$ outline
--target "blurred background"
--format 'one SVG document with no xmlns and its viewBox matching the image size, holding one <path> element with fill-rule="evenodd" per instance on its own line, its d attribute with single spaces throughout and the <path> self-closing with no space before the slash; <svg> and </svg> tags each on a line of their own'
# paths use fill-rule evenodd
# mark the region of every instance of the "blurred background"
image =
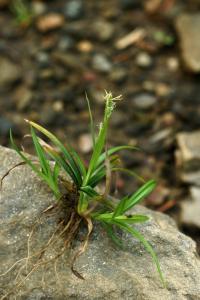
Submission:
<svg viewBox="0 0 200 300">
<path fill-rule="evenodd" d="M 104 100 L 104 90 L 112 91 L 114 96 L 123 94 L 123 100 L 119 103 L 111 121 L 109 135 L 109 145 L 131 144 L 139 146 L 142 151 L 122 152 L 122 158 L 125 166 L 133 170 L 146 179 L 155 178 L 158 182 L 157 190 L 143 203 L 148 207 L 171 215 L 176 221 L 181 230 L 193 237 L 198 243 L 200 249 L 199 227 L 200 223 L 200 79 L 200 0 L 57 0 L 26 0 L 0 0 L 0 145 L 9 146 L 9 129 L 12 128 L 16 141 L 20 144 L 24 135 L 30 131 L 23 118 L 34 120 L 47 128 L 64 141 L 68 142 L 78 150 L 87 163 L 91 150 L 92 144 L 89 132 L 89 116 L 85 99 L 85 92 L 89 97 L 97 126 L 103 114 Z M 133 192 L 140 183 L 133 179 L 120 174 L 117 179 L 118 196 Z M 32 152 L 32 146 L 27 140 L 25 150 Z"/>
</svg>

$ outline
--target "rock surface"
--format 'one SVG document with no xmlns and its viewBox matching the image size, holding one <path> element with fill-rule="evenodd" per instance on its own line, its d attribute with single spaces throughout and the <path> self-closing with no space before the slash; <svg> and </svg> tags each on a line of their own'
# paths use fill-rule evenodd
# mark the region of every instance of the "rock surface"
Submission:
<svg viewBox="0 0 200 300">
<path fill-rule="evenodd" d="M 177 134 L 177 142 L 179 147 L 179 151 L 177 154 L 177 160 L 178 164 L 183 166 L 184 169 L 191 171 L 195 171 L 199 169 L 200 165 L 200 131 L 195 131 L 191 132 L 184 132 Z"/>
<path fill-rule="evenodd" d="M 190 188 L 191 199 L 184 201 L 183 200 L 180 204 L 181 208 L 181 220 L 184 225 L 188 225 L 198 227 L 200 228 L 200 188 L 195 187 L 191 187 L 193 188 Z"/>
<path fill-rule="evenodd" d="M 178 231 L 172 219 L 162 214 L 151 211 L 141 206 L 136 207 L 134 211 L 149 215 L 152 219 L 145 224 L 137 226 L 152 245 L 156 251 L 167 282 L 167 289 L 163 288 L 159 280 L 157 273 L 150 257 L 138 241 L 125 234 L 122 234 L 126 247 L 123 251 L 115 247 L 101 228 L 96 224 L 87 251 L 76 261 L 76 267 L 86 279 L 84 280 L 77 279 L 70 271 L 70 261 L 74 252 L 80 246 L 81 240 L 79 235 L 73 245 L 73 250 L 64 253 L 55 263 L 50 263 L 37 268 L 25 279 L 30 269 L 31 256 L 47 243 L 58 225 L 59 216 L 53 213 L 45 216 L 32 232 L 33 225 L 41 214 L 42 211 L 56 201 L 44 183 L 39 180 L 30 170 L 28 166 L 20 166 L 12 171 L 4 180 L 0 197 L 0 256 L 1 260 L 0 267 L 0 274 L 7 273 L 0 277 L 0 296 L 4 299 L 5 294 L 14 288 L 17 282 L 26 280 L 16 287 L 18 299 L 78 299 L 97 300 L 104 299 L 165 300 L 200 300 L 200 263 L 197 257 L 195 242 Z M 16 153 L 6 148 L 0 147 L 0 177 L 20 160 Z M 58 253 L 55 244 L 47 250 L 42 259 L 53 256 Z M 27 257 L 28 252 L 30 257 L 29 262 L 25 259 L 18 262 L 10 272 L 6 272 L 16 261 Z M 59 238 L 57 246 L 63 246 L 63 239 Z M 16 299 L 14 291 L 7 299 Z M 82 229 L 81 234 L 85 234 L 86 230 Z"/>
<path fill-rule="evenodd" d="M 197 14 L 182 14 L 177 18 L 176 23 L 176 27 L 178 34 L 180 38 L 180 44 L 182 51 L 182 55 L 185 63 L 188 69 L 193 72 L 200 72 L 200 33 L 199 29 L 200 25 L 200 13 L 195 13 Z"/>
<path fill-rule="evenodd" d="M 9 86 L 10 85 L 21 78 L 22 74 L 21 72 L 21 68 L 17 65 L 15 64 L 5 57 L 0 57 L 0 88 L 5 86 Z"/>
</svg>

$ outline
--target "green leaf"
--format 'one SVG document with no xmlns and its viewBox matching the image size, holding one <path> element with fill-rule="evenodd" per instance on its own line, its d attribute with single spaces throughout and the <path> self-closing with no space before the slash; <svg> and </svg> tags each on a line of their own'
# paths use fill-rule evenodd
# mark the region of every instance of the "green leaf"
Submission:
<svg viewBox="0 0 200 300">
<path fill-rule="evenodd" d="M 97 161 L 102 151 L 105 144 L 105 140 L 107 131 L 107 123 L 103 124 L 101 129 L 100 130 L 99 134 L 96 140 L 95 146 L 90 161 L 87 174 L 85 179 L 83 183 L 83 184 L 87 185 L 90 178 L 92 174 L 96 167 L 97 163 Z"/>
<path fill-rule="evenodd" d="M 114 213 L 102 213 L 100 214 L 95 216 L 95 219 L 101 221 L 103 221 L 107 223 L 108 221 L 108 223 L 112 220 L 113 214 Z"/>
<path fill-rule="evenodd" d="M 125 196 L 125 197 L 121 199 L 115 209 L 113 214 L 113 218 L 117 217 L 121 215 L 123 215 L 125 204 L 128 198 L 128 196 Z"/>
<path fill-rule="evenodd" d="M 123 214 L 128 210 L 130 209 L 140 201 L 142 200 L 151 193 L 154 189 L 156 185 L 156 182 L 154 180 L 150 180 L 141 187 L 130 197 L 126 200 L 123 212 Z"/>
<path fill-rule="evenodd" d="M 73 173 L 74 177 L 76 177 L 76 182 L 77 180 L 79 187 L 82 183 L 82 176 L 84 176 L 86 175 L 86 171 L 83 163 L 78 155 L 72 147 L 70 147 L 70 151 L 67 150 L 64 145 L 60 142 L 58 138 L 43 127 L 35 122 L 26 120 L 28 123 L 49 138 L 53 143 L 55 145 L 60 149 L 64 157 L 67 161 L 70 168 Z M 74 158 L 75 156 L 75 160 Z"/>
<path fill-rule="evenodd" d="M 106 175 L 106 169 L 105 164 L 102 163 L 95 171 L 91 177 L 88 182 L 88 186 L 89 185 L 93 187 L 95 187 Z M 116 166 L 117 166 L 117 162 L 119 158 L 118 157 L 117 155 L 114 155 L 110 157 L 110 165 L 113 169 L 115 165 Z"/>
<path fill-rule="evenodd" d="M 56 161 L 54 166 L 53 173 L 53 178 L 56 182 L 58 179 L 58 178 L 60 170 L 60 166 Z"/>
<path fill-rule="evenodd" d="M 43 149 L 40 144 L 33 128 L 32 126 L 31 128 L 31 134 L 33 142 L 37 155 L 39 159 L 42 170 L 42 172 L 46 175 L 50 175 L 51 171 L 50 169 L 49 162 L 45 156 L 44 150 Z"/>
<path fill-rule="evenodd" d="M 116 226 L 117 225 L 122 229 L 128 232 L 133 236 L 137 238 L 144 246 L 147 251 L 148 252 L 149 252 L 155 264 L 161 280 L 164 286 L 166 287 L 166 284 L 162 273 L 158 259 L 156 254 L 151 245 L 146 240 L 142 234 L 135 229 L 126 224 L 125 224 L 121 222 L 120 223 L 116 222 Z"/>
<path fill-rule="evenodd" d="M 92 137 L 93 145 L 93 150 L 95 146 L 95 134 L 94 123 L 91 109 L 90 104 L 89 98 L 88 97 L 86 93 L 86 99 L 88 107 L 89 114 L 90 118 L 90 129 Z"/>
<path fill-rule="evenodd" d="M 10 138 L 11 144 L 13 148 L 19 155 L 32 169 L 39 177 L 47 183 L 52 190 L 56 197 L 57 198 L 61 197 L 60 196 L 60 191 L 59 191 L 57 183 L 54 181 L 51 175 L 52 174 L 47 175 L 40 171 L 40 169 L 36 167 L 34 163 L 23 154 L 22 151 L 20 151 L 14 142 L 12 134 L 12 132 L 10 129 Z"/>
<path fill-rule="evenodd" d="M 13 138 L 11 128 L 10 130 L 10 141 L 13 148 L 19 155 L 32 169 L 40 178 L 44 179 L 44 175 L 42 173 L 39 169 L 39 168 L 36 167 L 32 161 L 25 156 L 22 152 L 22 151 L 19 150 L 14 141 Z"/>
<path fill-rule="evenodd" d="M 129 224 L 134 223 L 140 223 L 145 222 L 149 220 L 149 217 L 144 215 L 135 215 L 129 216 L 123 215 L 119 215 L 119 216 L 113 218 L 114 220 L 114 221 L 118 222 L 118 221 L 120 222 L 131 223 Z"/>
<path fill-rule="evenodd" d="M 121 146 L 117 146 L 107 150 L 107 155 L 109 156 L 120 151 L 125 150 L 138 150 L 139 148 L 133 146 L 127 145 L 123 145 Z M 99 157 L 97 162 L 97 166 L 98 166 L 103 162 L 105 161 L 106 156 L 106 152 L 102 153 Z"/>
<path fill-rule="evenodd" d="M 70 165 L 66 162 L 62 156 L 57 153 L 56 152 L 51 150 L 50 148 L 46 148 L 46 151 L 50 156 L 59 166 L 63 168 L 64 171 L 65 169 L 65 171 L 72 179 L 75 184 L 75 185 L 79 187 L 79 183 L 76 176 L 75 175 Z"/>
<path fill-rule="evenodd" d="M 99 194 L 90 186 L 83 186 L 85 187 L 81 187 L 80 190 L 81 191 L 88 195 L 88 196 L 93 197 L 99 196 Z"/>
</svg>

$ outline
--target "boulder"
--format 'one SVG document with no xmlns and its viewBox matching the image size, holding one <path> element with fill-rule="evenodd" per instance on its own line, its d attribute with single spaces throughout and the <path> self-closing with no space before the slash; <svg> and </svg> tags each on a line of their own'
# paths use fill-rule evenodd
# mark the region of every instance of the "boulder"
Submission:
<svg viewBox="0 0 200 300">
<path fill-rule="evenodd" d="M 6 87 L 9 86 L 20 79 L 22 76 L 22 72 L 21 68 L 10 60 L 5 57 L 0 57 L 0 88 Z"/>
<path fill-rule="evenodd" d="M 200 25 L 200 16 L 199 12 L 194 14 L 181 14 L 177 17 L 175 25 L 180 41 L 180 45 L 182 52 L 182 56 L 186 66 L 189 70 L 195 73 L 200 71 L 200 33 L 199 29 Z"/>
<path fill-rule="evenodd" d="M 87 251 L 78 258 L 75 264 L 77 270 L 83 275 L 85 280 L 78 279 L 70 270 L 71 259 L 79 247 L 86 233 L 85 228 L 83 224 L 70 249 L 63 252 L 57 260 L 52 260 L 55 255 L 61 254 L 66 236 L 59 235 L 58 228 L 61 213 L 55 209 L 46 213 L 41 214 L 47 207 L 55 202 L 54 196 L 45 184 L 24 164 L 12 170 L 4 179 L 0 196 L 0 293 L 1 299 L 53 299 L 58 300 L 65 299 L 70 300 L 74 299 L 101 300 L 105 299 L 150 300 L 200 300 L 200 262 L 197 256 L 195 242 L 190 238 L 179 232 L 173 220 L 166 215 L 149 210 L 141 206 L 135 207 L 134 212 L 148 214 L 150 221 L 136 226 L 152 245 L 158 256 L 167 284 L 167 288 L 163 287 L 151 258 L 139 241 L 124 233 L 120 233 L 125 245 L 123 250 L 116 247 L 108 237 L 99 224 L 95 224 L 89 243 Z M 13 150 L 0 147 L 0 177 L 14 165 L 21 160 Z M 54 244 L 50 243 L 45 252 L 41 253 L 41 248 L 45 246 L 50 239 L 54 240 Z M 36 260 L 38 253 L 40 257 Z M 45 261 L 49 263 L 42 264 Z"/>
<path fill-rule="evenodd" d="M 181 221 L 183 225 L 190 226 L 200 228 L 200 188 L 198 187 L 191 187 L 190 190 L 190 199 L 185 200 L 180 202 L 181 212 Z"/>
</svg>

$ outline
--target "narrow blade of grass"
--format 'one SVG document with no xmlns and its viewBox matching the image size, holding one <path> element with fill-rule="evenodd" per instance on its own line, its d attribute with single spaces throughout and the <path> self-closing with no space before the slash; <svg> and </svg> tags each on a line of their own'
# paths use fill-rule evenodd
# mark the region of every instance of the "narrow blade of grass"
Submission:
<svg viewBox="0 0 200 300">
<path fill-rule="evenodd" d="M 50 169 L 49 162 L 45 156 L 45 155 L 44 151 L 40 144 L 33 128 L 31 126 L 31 134 L 33 142 L 37 155 L 39 159 L 42 171 L 45 175 L 49 175 L 50 176 L 51 171 Z"/>
<path fill-rule="evenodd" d="M 149 220 L 149 217 L 144 215 L 131 215 L 133 216 L 119 215 L 121 216 L 114 217 L 114 221 L 124 222 L 129 224 L 136 223 L 141 223 L 145 222 Z"/>
<path fill-rule="evenodd" d="M 166 284 L 162 273 L 158 259 L 156 254 L 149 242 L 147 242 L 147 241 L 142 234 L 135 229 L 126 224 L 119 222 L 121 223 L 116 223 L 120 228 L 126 231 L 131 234 L 131 235 L 139 240 L 144 246 L 147 251 L 148 252 L 149 252 L 155 264 L 161 280 L 165 288 L 166 286 Z"/>
<path fill-rule="evenodd" d="M 55 145 L 60 149 L 71 168 L 74 175 L 79 183 L 80 186 L 82 182 L 82 176 L 87 173 L 86 172 L 84 165 L 80 158 L 73 148 L 70 147 L 70 151 L 69 152 L 56 136 L 51 133 L 43 127 L 35 122 L 26 120 L 29 124 L 35 128 L 49 138 L 54 145 Z M 74 158 L 75 156 L 76 160 Z M 78 160 L 78 162 L 75 161 Z M 82 173 L 83 171 L 84 173 L 84 174 Z M 71 150 L 71 154 L 70 152 Z"/>
<path fill-rule="evenodd" d="M 85 187 L 81 187 L 80 190 L 91 197 L 95 197 L 100 195 L 90 186 L 83 186 Z"/>
<path fill-rule="evenodd" d="M 92 113 L 89 99 L 87 95 L 87 92 L 86 95 L 86 99 L 88 107 L 89 114 L 90 118 L 90 131 L 92 136 L 93 148 L 94 150 L 95 144 L 95 133 L 94 124 L 93 117 Z"/>
<path fill-rule="evenodd" d="M 117 146 L 110 149 L 108 149 L 107 154 L 109 156 L 120 151 L 125 150 L 138 150 L 139 148 L 133 146 L 127 145 L 123 145 L 121 146 Z M 106 156 L 106 152 L 102 153 L 99 157 L 97 162 L 97 166 L 98 166 L 103 162 L 105 161 Z"/>
<path fill-rule="evenodd" d="M 123 214 L 125 204 L 126 200 L 127 202 L 128 196 L 126 196 L 120 200 L 114 211 L 113 216 L 113 220 L 116 216 L 117 217 Z"/>
<path fill-rule="evenodd" d="M 79 187 L 79 183 L 77 177 L 74 173 L 70 165 L 63 159 L 61 155 L 57 154 L 55 151 L 51 151 L 49 147 L 48 149 L 46 149 L 47 152 L 50 156 L 59 166 L 65 170 L 65 171 L 72 179 L 76 185 L 78 187 Z"/>
<path fill-rule="evenodd" d="M 12 131 L 10 129 L 10 140 L 12 148 L 16 151 L 19 155 L 32 169 L 40 178 L 44 179 L 44 175 L 42 173 L 34 164 L 34 163 L 23 154 L 22 151 L 20 151 L 15 143 L 12 135 Z"/>
<path fill-rule="evenodd" d="M 141 187 L 131 196 L 127 199 L 124 207 L 123 214 L 128 210 L 130 209 L 135 205 L 142 200 L 151 193 L 154 189 L 156 185 L 156 182 L 154 180 L 150 180 Z"/>
</svg>

